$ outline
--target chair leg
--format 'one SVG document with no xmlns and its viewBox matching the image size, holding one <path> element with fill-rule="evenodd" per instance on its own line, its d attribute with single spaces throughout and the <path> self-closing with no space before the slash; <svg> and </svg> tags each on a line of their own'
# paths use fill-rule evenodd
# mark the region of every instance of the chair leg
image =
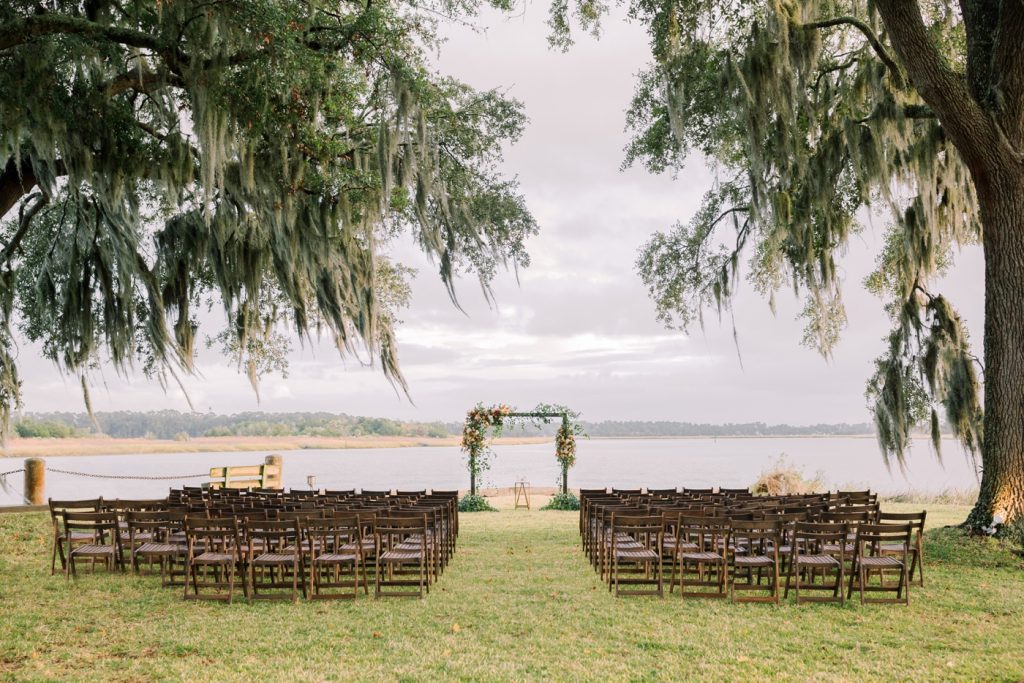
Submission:
<svg viewBox="0 0 1024 683">
<path fill-rule="evenodd" d="M 910 580 L 913 580 L 913 570 L 916 565 L 919 576 L 919 586 L 924 587 L 924 567 L 923 546 L 919 537 L 915 545 L 913 563 L 910 575 Z"/>
<path fill-rule="evenodd" d="M 59 553 L 60 558 L 63 570 L 65 567 L 65 560 L 63 550 L 63 542 L 55 527 L 51 561 L 51 575 L 55 574 L 56 561 Z"/>
<path fill-rule="evenodd" d="M 70 540 L 67 541 L 67 551 L 65 554 L 65 567 L 66 577 L 71 578 L 77 577 L 75 562 L 75 558 L 73 554 L 73 548 Z"/>
</svg>

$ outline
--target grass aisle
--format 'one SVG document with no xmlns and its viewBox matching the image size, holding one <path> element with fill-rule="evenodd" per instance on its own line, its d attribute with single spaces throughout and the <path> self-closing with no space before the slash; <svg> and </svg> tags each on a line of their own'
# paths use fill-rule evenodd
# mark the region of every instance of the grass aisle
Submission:
<svg viewBox="0 0 1024 683">
<path fill-rule="evenodd" d="M 638 598 L 614 600 L 595 576 L 579 549 L 575 513 L 508 511 L 463 516 L 460 546 L 451 566 L 427 600 L 361 600 L 354 603 L 246 604 L 227 605 L 182 603 L 179 592 L 160 589 L 156 578 L 85 576 L 74 587 L 48 574 L 48 519 L 42 515 L 0 515 L 0 678 L 7 680 L 450 680 L 585 680 L 776 679 L 1021 680 L 1024 675 L 1024 576 L 1021 559 L 991 543 L 968 542 L 948 530 L 933 529 L 927 538 L 928 588 L 913 592 L 911 607 L 785 605 L 781 607 Z M 947 522 L 963 515 L 961 509 L 932 509 L 936 521 Z"/>
</svg>

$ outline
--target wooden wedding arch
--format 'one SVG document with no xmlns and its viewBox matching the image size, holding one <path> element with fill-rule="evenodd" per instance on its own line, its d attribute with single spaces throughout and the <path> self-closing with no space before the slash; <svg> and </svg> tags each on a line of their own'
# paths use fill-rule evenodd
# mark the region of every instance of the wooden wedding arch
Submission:
<svg viewBox="0 0 1024 683">
<path fill-rule="evenodd" d="M 467 413 L 463 431 L 462 448 L 467 455 L 467 466 L 470 476 L 470 495 L 476 496 L 480 475 L 489 468 L 493 453 L 489 445 L 489 439 L 499 435 L 506 427 L 531 423 L 537 426 L 550 423 L 554 419 L 560 419 L 560 425 L 556 435 L 556 458 L 561 469 L 561 493 L 567 493 L 567 471 L 575 464 L 576 452 L 576 437 L 583 434 L 582 426 L 577 422 L 578 413 L 559 405 L 541 404 L 529 411 L 518 411 L 507 405 L 501 404 L 488 407 L 479 404 Z"/>
</svg>

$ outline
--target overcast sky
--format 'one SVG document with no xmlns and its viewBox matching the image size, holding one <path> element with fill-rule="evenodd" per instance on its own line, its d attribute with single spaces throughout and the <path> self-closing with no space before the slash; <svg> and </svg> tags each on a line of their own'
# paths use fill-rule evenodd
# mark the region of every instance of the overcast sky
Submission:
<svg viewBox="0 0 1024 683">
<path fill-rule="evenodd" d="M 439 68 L 479 88 L 501 87 L 525 103 L 530 122 L 523 139 L 506 154 L 506 173 L 517 176 L 542 233 L 528 244 L 533 264 L 518 275 L 501 274 L 495 284 L 497 307 L 489 308 L 472 280 L 458 287 L 465 315 L 452 306 L 433 266 L 410 248 L 399 245 L 398 253 L 419 271 L 399 335 L 401 364 L 414 402 L 401 397 L 378 372 L 352 360 L 342 363 L 330 348 L 295 348 L 288 378 L 264 379 L 260 403 L 237 368 L 210 351 L 200 355 L 200 376 L 185 382 L 197 410 L 218 412 L 318 410 L 421 420 L 459 420 L 476 401 L 531 407 L 539 402 L 563 403 L 583 412 L 584 420 L 649 419 L 703 422 L 786 422 L 794 424 L 868 421 L 862 392 L 889 325 L 880 304 L 861 285 L 881 241 L 883 222 L 869 227 L 853 243 L 843 265 L 849 326 L 829 363 L 802 346 L 798 301 L 783 291 L 776 314 L 747 286 L 735 302 L 742 366 L 733 343 L 731 323 L 708 316 L 708 326 L 688 336 L 661 328 L 633 265 L 639 248 L 653 232 L 690 217 L 713 178 L 697 158 L 676 179 L 652 176 L 641 169 L 619 170 L 627 137 L 622 127 L 635 76 L 650 55 L 641 26 L 611 20 L 601 41 L 584 38 L 567 55 L 547 49 L 544 5 L 534 5 L 516 19 L 485 14 L 486 34 L 454 29 L 439 58 Z M 77 380 L 62 377 L 28 345 L 20 353 L 27 411 L 82 410 Z M 92 393 L 96 410 L 189 409 L 179 389 L 164 391 L 140 376 L 121 380 L 108 369 Z M 976 249 L 958 254 L 955 272 L 942 287 L 958 306 L 980 343 L 983 265 Z"/>
</svg>

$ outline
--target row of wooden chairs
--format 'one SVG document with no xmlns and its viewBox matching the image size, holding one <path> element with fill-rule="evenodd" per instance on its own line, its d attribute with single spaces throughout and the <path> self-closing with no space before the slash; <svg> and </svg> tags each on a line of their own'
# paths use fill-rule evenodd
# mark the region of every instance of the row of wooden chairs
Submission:
<svg viewBox="0 0 1024 683">
<path fill-rule="evenodd" d="M 869 518 L 878 513 L 878 502 L 870 492 L 844 493 L 838 496 L 827 494 L 814 494 L 799 496 L 755 497 L 745 490 L 731 489 L 713 493 L 710 489 L 685 490 L 681 492 L 666 490 L 649 491 L 613 489 L 610 494 L 605 490 L 584 489 L 581 493 L 580 529 L 584 550 L 596 565 L 599 546 L 595 543 L 607 528 L 607 516 L 619 507 L 719 516 L 727 514 L 734 519 L 744 518 L 753 519 L 766 516 L 789 515 L 788 521 L 806 521 L 811 517 L 840 508 L 847 514 L 859 513 Z"/>
<path fill-rule="evenodd" d="M 425 595 L 454 554 L 458 527 L 457 492 L 421 491 L 391 496 L 390 492 L 331 495 L 267 491 L 226 494 L 177 490 L 166 499 L 147 501 L 104 501 L 100 499 L 50 502 L 54 533 L 51 572 L 59 558 L 68 577 L 76 576 L 78 562 L 86 560 L 112 571 L 126 569 L 126 554 L 135 572 L 143 565 L 158 565 L 164 585 L 184 585 L 186 597 L 231 600 L 238 582 L 246 595 L 256 598 L 271 597 L 277 589 L 284 589 L 284 597 L 296 600 L 299 591 L 312 598 L 355 597 L 361 588 L 366 594 L 371 581 L 367 570 L 372 566 L 375 595 Z"/>
<path fill-rule="evenodd" d="M 798 603 L 825 600 L 842 602 L 858 589 L 862 602 L 909 602 L 909 588 L 915 573 L 923 586 L 923 534 L 925 513 L 886 513 L 879 510 L 876 497 L 868 491 L 753 500 L 747 491 L 688 491 L 586 490 L 582 491 L 580 525 L 584 549 L 602 578 L 616 595 L 663 594 L 664 575 L 669 572 L 670 593 L 678 586 L 683 597 L 731 597 L 735 602 L 779 602 L 781 577 L 785 577 L 785 598 L 793 588 Z M 878 599 L 868 596 L 877 591 L 895 592 L 895 597 Z M 807 595 L 824 591 L 832 595 Z"/>
</svg>

